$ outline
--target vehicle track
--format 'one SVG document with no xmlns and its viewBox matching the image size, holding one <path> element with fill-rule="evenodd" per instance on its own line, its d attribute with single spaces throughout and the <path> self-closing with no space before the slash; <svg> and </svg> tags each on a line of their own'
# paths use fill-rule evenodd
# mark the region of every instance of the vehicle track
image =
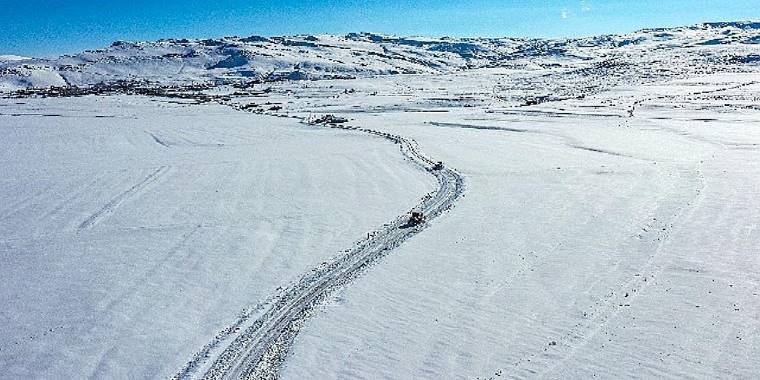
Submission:
<svg viewBox="0 0 760 380">
<path fill-rule="evenodd" d="M 359 240 L 354 246 L 306 273 L 301 279 L 260 305 L 243 312 L 238 320 L 219 334 L 189 361 L 183 369 L 175 375 L 174 379 L 273 379 L 278 377 L 279 370 L 295 338 L 303 324 L 314 311 L 328 296 L 354 279 L 376 261 L 425 228 L 427 223 L 415 226 L 407 225 L 407 215 L 405 214 L 369 233 L 366 238 Z M 365 128 L 343 125 L 329 124 L 325 127 L 364 133 L 384 138 L 399 145 L 402 153 L 415 165 L 437 178 L 438 188 L 425 196 L 413 210 L 423 212 L 429 222 L 452 207 L 464 193 L 464 177 L 447 166 L 440 170 L 432 169 L 435 162 L 420 151 L 415 141 L 401 136 Z"/>
<path fill-rule="evenodd" d="M 86 218 L 78 227 L 79 230 L 91 229 L 106 217 L 114 213 L 117 208 L 126 200 L 133 196 L 149 185 L 158 180 L 169 168 L 168 166 L 162 166 L 156 169 L 143 179 L 126 190 L 120 193 L 113 198 L 100 209 Z"/>
</svg>

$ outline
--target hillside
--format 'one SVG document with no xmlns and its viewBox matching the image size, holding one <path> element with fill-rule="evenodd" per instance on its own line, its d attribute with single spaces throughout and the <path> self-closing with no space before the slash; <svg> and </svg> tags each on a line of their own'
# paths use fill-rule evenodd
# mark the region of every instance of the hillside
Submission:
<svg viewBox="0 0 760 380">
<path fill-rule="evenodd" d="M 612 66 L 653 65 L 647 72 L 627 72 L 641 79 L 672 72 L 710 70 L 716 64 L 726 65 L 760 62 L 760 23 L 737 22 L 733 23 L 714 23 L 667 29 L 649 29 L 627 34 L 555 40 L 503 38 L 445 38 L 398 37 L 366 33 L 353 33 L 343 36 L 322 35 L 314 36 L 263 37 L 258 36 L 195 40 L 171 39 L 152 42 L 115 42 L 109 47 L 51 59 L 0 60 L 0 90 L 67 85 L 81 86 L 118 81 L 146 81 L 171 84 L 298 80 L 365 77 L 377 75 L 446 73 L 466 69 L 489 67 L 506 67 L 530 69 L 550 67 L 559 70 L 580 66 L 603 76 Z"/>
<path fill-rule="evenodd" d="M 0 378 L 267 379 L 756 378 L 760 369 L 760 261 L 760 23 L 736 22 L 637 31 L 629 34 L 558 40 L 400 37 L 368 34 L 118 42 L 107 48 L 48 60 L 0 55 L 0 257 Z"/>
</svg>

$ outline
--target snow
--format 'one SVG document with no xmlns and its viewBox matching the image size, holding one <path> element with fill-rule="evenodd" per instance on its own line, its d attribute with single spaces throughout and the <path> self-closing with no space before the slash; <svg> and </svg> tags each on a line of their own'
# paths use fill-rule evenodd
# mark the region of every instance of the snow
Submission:
<svg viewBox="0 0 760 380">
<path fill-rule="evenodd" d="M 526 67 L 551 65 L 560 67 L 592 60 L 598 63 L 635 60 L 639 64 L 653 58 L 659 63 L 683 60 L 682 53 L 688 51 L 693 64 L 730 59 L 745 59 L 750 52 L 759 52 L 755 42 L 760 32 L 753 22 L 704 24 L 678 28 L 640 31 L 626 34 L 555 40 L 506 38 L 451 38 L 401 37 L 368 33 L 351 33 L 344 36 L 322 35 L 315 36 L 305 35 L 274 37 L 226 37 L 218 39 L 169 39 L 145 42 L 117 41 L 108 47 L 52 59 L 34 59 L 4 62 L 0 58 L 0 92 L 26 87 L 60 86 L 62 80 L 71 85 L 84 86 L 121 80 L 146 80 L 166 84 L 197 82 L 213 83 L 251 80 L 270 81 L 364 77 L 398 74 L 444 74 L 468 69 L 510 65 Z M 47 72 L 48 80 L 21 81 L 14 76 L 28 76 L 39 71 Z M 658 67 L 677 72 L 685 68 L 675 63 Z M 705 59 L 700 51 L 712 47 L 709 59 Z"/>
<path fill-rule="evenodd" d="M 111 47 L 67 57 L 0 64 L 0 82 L 10 89 L 131 79 L 169 84 L 218 83 L 204 95 L 220 97 L 209 103 L 158 97 L 91 95 L 77 98 L 9 97 L 0 99 L 0 275 L 6 285 L 0 289 L 0 365 L 4 377 L 166 378 L 180 373 L 191 358 L 199 363 L 187 376 L 248 374 L 247 358 L 286 379 L 397 378 L 753 378 L 760 368 L 755 357 L 760 350 L 760 236 L 756 225 L 760 215 L 760 106 L 760 74 L 757 24 L 738 21 L 565 40 L 410 38 L 375 34 L 262 37 L 114 43 Z M 405 214 L 436 187 L 454 207 L 412 231 L 400 228 Z M 362 271 L 328 271 L 346 255 L 380 251 Z M 233 88 L 220 82 L 252 78 L 272 80 Z M 302 123 L 298 120 L 348 120 L 333 128 Z M 455 174 L 465 179 L 463 197 L 450 187 Z M 444 161 L 445 171 L 435 172 L 422 157 Z"/>
<path fill-rule="evenodd" d="M 501 114 L 455 107 L 444 113 L 352 113 L 359 124 L 415 138 L 424 150 L 459 170 L 468 180 L 468 194 L 454 210 L 417 239 L 411 241 L 336 296 L 331 304 L 306 324 L 283 371 L 283 378 L 452 378 L 529 377 L 570 378 L 689 377 L 753 377 L 758 370 L 754 355 L 760 347 L 757 330 L 760 307 L 756 253 L 760 247 L 756 226 L 760 214 L 757 157 L 760 135 L 753 126 L 760 120 L 758 110 L 740 108 L 760 95 L 760 73 L 735 75 L 715 75 L 603 93 L 578 101 L 559 102 L 539 107 L 542 112 L 506 118 Z M 616 103 L 662 97 L 644 102 L 633 118 L 589 117 L 586 105 L 612 100 Z M 698 91 L 716 91 L 708 95 L 687 95 Z"/>
<path fill-rule="evenodd" d="M 15 55 L 0 55 L 0 62 L 9 62 L 27 60 L 32 58 Z"/>
<path fill-rule="evenodd" d="M 11 66 L 4 69 L 0 78 L 0 92 L 8 92 L 28 88 L 35 88 L 55 86 L 66 86 L 67 83 L 60 74 L 56 72 L 49 67 L 43 66 Z M 0 62 L 0 69 L 2 69 L 2 62 Z"/>
<path fill-rule="evenodd" d="M 0 123 L 2 130 L 0 205 L 0 270 L 4 285 L 0 289 L 2 303 L 0 361 L 4 378 L 56 377 L 139 378 L 169 377 L 241 310 L 258 303 L 323 260 L 337 254 L 364 233 L 412 207 L 419 195 L 432 189 L 430 180 L 405 163 L 393 144 L 354 133 L 314 129 L 289 120 L 245 114 L 222 106 L 188 106 L 155 99 L 128 97 L 103 98 L 91 97 L 71 99 L 24 99 L 21 103 L 2 101 Z"/>
</svg>

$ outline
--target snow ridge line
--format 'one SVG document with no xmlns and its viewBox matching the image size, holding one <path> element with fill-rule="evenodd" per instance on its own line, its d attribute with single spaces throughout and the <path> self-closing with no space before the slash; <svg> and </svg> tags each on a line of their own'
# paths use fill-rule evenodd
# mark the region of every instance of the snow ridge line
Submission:
<svg viewBox="0 0 760 380">
<path fill-rule="evenodd" d="M 304 323 L 331 294 L 349 283 L 392 250 L 427 227 L 427 223 L 416 226 L 408 226 L 405 213 L 374 231 L 337 256 L 322 263 L 305 274 L 298 281 L 283 289 L 263 303 L 244 311 L 232 325 L 223 330 L 210 342 L 205 345 L 172 379 L 275 379 L 279 377 L 279 371 L 297 334 Z M 401 136 L 365 128 L 343 125 L 328 124 L 329 128 L 360 132 L 384 138 L 399 145 L 403 155 L 419 168 L 436 177 L 439 185 L 438 189 L 424 196 L 413 210 L 422 211 L 430 221 L 449 210 L 464 193 L 465 186 L 464 177 L 454 170 L 446 167 L 440 170 L 433 169 L 435 161 L 422 153 L 415 141 Z"/>
</svg>

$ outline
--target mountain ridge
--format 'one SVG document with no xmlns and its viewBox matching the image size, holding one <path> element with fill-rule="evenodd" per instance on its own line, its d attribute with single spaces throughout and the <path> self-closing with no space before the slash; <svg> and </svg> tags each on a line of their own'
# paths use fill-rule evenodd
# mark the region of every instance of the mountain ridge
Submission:
<svg viewBox="0 0 760 380">
<path fill-rule="evenodd" d="M 324 34 L 316 35 L 225 37 L 214 39 L 198 39 L 174 38 L 140 42 L 116 41 L 107 47 L 48 59 L 29 58 L 0 61 L 0 90 L 11 91 L 20 89 L 56 86 L 90 86 L 94 84 L 137 80 L 167 84 L 299 80 L 344 79 L 377 75 L 450 73 L 461 70 L 505 66 L 530 68 L 533 64 L 566 66 L 569 62 L 603 60 L 630 60 L 637 55 L 650 61 L 656 51 L 661 55 L 681 49 L 700 50 L 708 49 L 717 62 L 728 62 L 731 52 L 721 46 L 737 46 L 738 62 L 757 53 L 760 42 L 760 22 L 748 21 L 706 23 L 682 27 L 644 29 L 630 33 L 556 39 L 501 37 L 429 37 L 401 36 L 364 32 L 335 35 Z"/>
</svg>

